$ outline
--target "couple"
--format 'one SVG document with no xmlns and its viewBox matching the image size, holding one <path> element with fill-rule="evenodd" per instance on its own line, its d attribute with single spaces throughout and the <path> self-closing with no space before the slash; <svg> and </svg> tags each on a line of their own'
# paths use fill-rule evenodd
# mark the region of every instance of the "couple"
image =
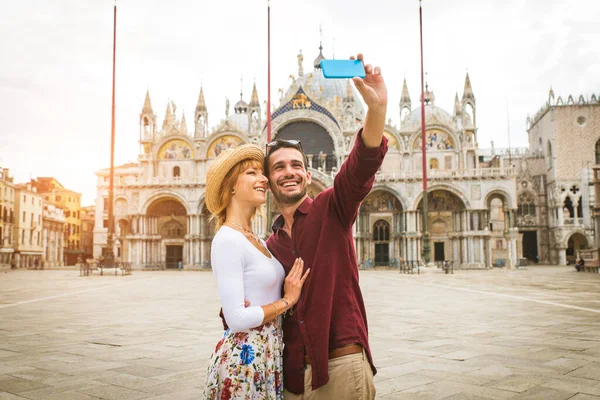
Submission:
<svg viewBox="0 0 600 400">
<path fill-rule="evenodd" d="M 374 399 L 373 376 L 376 372 L 369 349 L 367 319 L 361 292 L 352 231 L 360 203 L 369 193 L 387 150 L 387 141 L 383 135 L 387 103 L 387 91 L 379 68 L 365 65 L 366 78 L 352 78 L 368 109 L 363 128 L 358 132 L 354 147 L 335 178 L 333 187 L 325 190 L 313 199 L 308 197 L 307 188 L 311 181 L 306 158 L 299 141 L 276 140 L 266 145 L 266 156 L 256 145 L 246 145 L 224 151 L 215 160 L 207 172 L 206 205 L 217 220 L 218 231 L 213 240 L 211 259 L 213 271 L 216 276 L 226 329 L 209 362 L 205 399 Z M 251 220 L 260 206 L 265 203 L 268 187 L 272 192 L 281 214 L 273 224 L 273 233 L 265 243 L 252 230 Z"/>
</svg>

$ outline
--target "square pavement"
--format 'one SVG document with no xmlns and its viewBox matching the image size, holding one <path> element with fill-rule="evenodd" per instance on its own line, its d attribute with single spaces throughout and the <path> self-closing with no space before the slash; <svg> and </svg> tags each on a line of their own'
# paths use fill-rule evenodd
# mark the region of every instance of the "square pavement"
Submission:
<svg viewBox="0 0 600 400">
<path fill-rule="evenodd" d="M 433 268 L 426 268 L 421 275 L 403 275 L 395 271 L 361 271 L 360 278 L 369 320 L 370 340 L 378 373 L 375 379 L 378 399 L 600 399 L 600 274 L 575 273 L 572 267 L 533 266 L 525 270 L 456 271 L 452 276 Z M 135 272 L 130 276 L 98 276 L 80 277 L 77 270 L 53 271 L 10 271 L 0 274 L 0 400 L 27 399 L 69 400 L 90 399 L 197 399 L 202 397 L 207 361 L 222 332 L 218 316 L 219 305 L 214 276 L 209 272 L 175 271 Z"/>
</svg>

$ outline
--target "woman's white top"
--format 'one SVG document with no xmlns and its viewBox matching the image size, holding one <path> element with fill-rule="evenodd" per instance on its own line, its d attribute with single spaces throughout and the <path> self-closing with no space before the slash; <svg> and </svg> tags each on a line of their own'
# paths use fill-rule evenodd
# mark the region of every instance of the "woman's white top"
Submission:
<svg viewBox="0 0 600 400">
<path fill-rule="evenodd" d="M 259 250 L 251 244 L 244 234 L 230 227 L 222 226 L 216 234 L 212 242 L 211 255 L 212 270 L 217 279 L 219 293 L 225 319 L 232 332 L 242 332 L 261 325 L 264 318 L 264 311 L 260 306 L 273 302 L 281 298 L 282 286 L 285 276 L 284 268 L 271 253 L 271 258 L 267 257 Z M 244 305 L 245 299 L 252 304 L 247 309 Z M 266 249 L 266 244 L 261 240 L 262 244 Z"/>
</svg>

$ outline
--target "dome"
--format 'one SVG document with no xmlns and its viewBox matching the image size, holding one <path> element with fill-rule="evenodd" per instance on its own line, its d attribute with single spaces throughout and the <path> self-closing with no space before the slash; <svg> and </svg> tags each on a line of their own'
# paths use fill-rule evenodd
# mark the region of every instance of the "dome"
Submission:
<svg viewBox="0 0 600 400">
<path fill-rule="evenodd" d="M 234 105 L 234 110 L 236 114 L 239 113 L 245 113 L 248 111 L 248 107 L 249 107 L 247 103 L 241 99 Z"/>
<path fill-rule="evenodd" d="M 285 97 L 289 98 L 297 92 L 299 86 L 301 86 L 305 92 L 310 98 L 319 103 L 333 109 L 330 105 L 334 105 L 336 100 L 341 103 L 346 96 L 348 79 L 327 79 L 324 77 L 321 68 L 315 71 L 304 75 L 298 78 L 291 87 L 289 87 Z M 358 118 L 364 119 L 364 109 L 361 97 L 355 88 L 353 83 L 350 84 Z"/>
<path fill-rule="evenodd" d="M 425 105 L 425 119 L 427 123 L 432 124 L 432 123 L 449 126 L 453 126 L 454 122 L 450 114 L 444 110 L 436 106 L 432 105 Z M 411 113 L 407 118 L 409 118 L 412 125 L 421 125 L 421 107 L 419 107 L 414 110 Z"/>
<path fill-rule="evenodd" d="M 245 132 L 248 132 L 249 128 L 249 119 L 248 114 L 242 113 L 235 113 L 228 116 L 227 120 L 228 122 L 236 126 Z M 237 109 L 237 105 L 236 103 L 236 107 Z"/>
</svg>

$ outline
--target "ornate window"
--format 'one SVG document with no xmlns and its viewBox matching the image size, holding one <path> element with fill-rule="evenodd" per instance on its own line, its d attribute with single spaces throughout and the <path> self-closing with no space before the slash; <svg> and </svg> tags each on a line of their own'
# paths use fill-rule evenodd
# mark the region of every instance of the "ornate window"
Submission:
<svg viewBox="0 0 600 400">
<path fill-rule="evenodd" d="M 377 242 L 389 242 L 390 238 L 390 226 L 388 222 L 383 220 L 378 220 L 373 227 L 373 240 Z"/>
<path fill-rule="evenodd" d="M 595 148 L 595 162 L 596 164 L 600 164 L 600 141 L 599 139 L 596 143 Z"/>
<path fill-rule="evenodd" d="M 547 165 L 548 169 L 551 169 L 553 165 L 553 161 L 552 158 L 553 156 L 552 151 L 552 147 L 550 141 L 548 141 L 547 146 L 547 158 L 548 156 Z"/>
<path fill-rule="evenodd" d="M 517 223 L 519 226 L 526 225 L 534 225 L 536 222 L 536 212 L 535 199 L 534 195 L 530 192 L 524 192 L 519 195 L 518 199 L 517 218 Z"/>
<path fill-rule="evenodd" d="M 430 169 L 438 169 L 439 166 L 438 161 L 436 158 L 432 158 L 430 161 Z"/>
<path fill-rule="evenodd" d="M 175 166 L 173 169 L 173 177 L 180 177 L 180 172 L 181 174 L 180 168 L 179 166 Z"/>
<path fill-rule="evenodd" d="M 182 224 L 176 220 L 171 220 L 163 225 L 161 232 L 161 236 L 169 238 L 176 238 L 183 237 L 185 234 L 184 229 Z"/>
</svg>

